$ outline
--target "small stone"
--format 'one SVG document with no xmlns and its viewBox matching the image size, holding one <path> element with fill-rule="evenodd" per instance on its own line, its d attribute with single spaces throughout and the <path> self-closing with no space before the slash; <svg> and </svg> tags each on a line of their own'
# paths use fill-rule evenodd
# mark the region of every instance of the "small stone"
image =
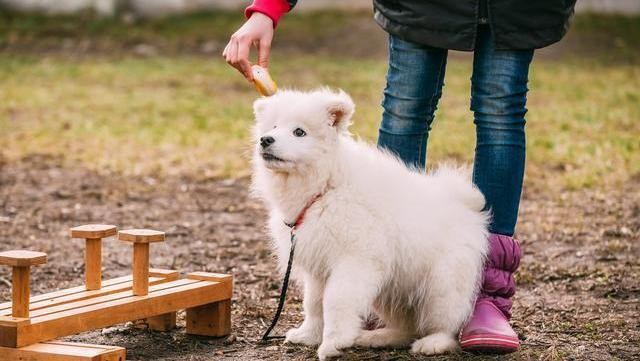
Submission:
<svg viewBox="0 0 640 361">
<path fill-rule="evenodd" d="M 116 332 L 120 331 L 120 328 L 115 326 L 111 327 L 104 328 L 101 330 L 101 334 L 103 335 L 107 335 Z"/>
<path fill-rule="evenodd" d="M 226 338 L 223 343 L 226 344 L 230 344 L 234 343 L 237 339 L 236 335 L 232 334 Z"/>
<path fill-rule="evenodd" d="M 267 351 L 276 351 L 280 348 L 277 346 L 269 346 L 264 349 Z"/>
</svg>

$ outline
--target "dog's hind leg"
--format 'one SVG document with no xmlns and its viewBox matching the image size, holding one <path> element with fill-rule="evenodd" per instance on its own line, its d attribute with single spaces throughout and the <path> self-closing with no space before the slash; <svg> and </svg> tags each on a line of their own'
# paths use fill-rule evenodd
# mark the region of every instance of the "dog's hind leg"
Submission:
<svg viewBox="0 0 640 361">
<path fill-rule="evenodd" d="M 479 271 L 472 261 L 459 256 L 453 260 L 443 259 L 431 267 L 429 277 L 424 281 L 428 283 L 429 295 L 422 301 L 418 316 L 418 328 L 421 334 L 426 336 L 414 342 L 411 351 L 428 355 L 433 355 L 456 351 L 459 347 L 457 339 L 458 332 L 472 310 Z"/>
<path fill-rule="evenodd" d="M 355 342 L 357 346 L 380 348 L 378 347 L 407 346 L 414 337 L 414 317 L 412 309 L 402 308 L 397 308 L 390 304 L 375 302 L 376 312 L 379 316 L 381 321 L 385 326 L 377 329 L 369 330 L 362 330 Z"/>
<path fill-rule="evenodd" d="M 405 328 L 385 327 L 380 329 L 370 330 L 363 330 L 360 335 L 356 338 L 355 343 L 358 346 L 379 348 L 379 347 L 402 346 L 408 345 L 412 338 L 412 334 Z"/>
<path fill-rule="evenodd" d="M 434 333 L 417 340 L 412 344 L 411 351 L 413 353 L 419 353 L 427 355 L 433 355 L 442 354 L 448 352 L 452 352 L 458 350 L 458 342 L 455 337 L 447 333 Z"/>
<path fill-rule="evenodd" d="M 362 318 L 368 315 L 379 290 L 384 273 L 378 268 L 371 264 L 364 263 L 362 259 L 347 258 L 342 260 L 331 270 L 331 274 L 327 281 L 323 300 L 324 322 L 323 340 L 318 350 L 318 355 L 321 360 L 340 355 L 341 349 L 353 346 L 355 341 L 361 330 Z"/>
<path fill-rule="evenodd" d="M 303 322 L 299 328 L 290 329 L 286 334 L 285 342 L 297 344 L 312 345 L 318 345 L 322 340 L 323 321 L 322 308 L 322 296 L 324 288 L 324 284 L 319 280 L 307 274 L 304 277 L 304 291 L 303 304 L 305 317 Z"/>
</svg>

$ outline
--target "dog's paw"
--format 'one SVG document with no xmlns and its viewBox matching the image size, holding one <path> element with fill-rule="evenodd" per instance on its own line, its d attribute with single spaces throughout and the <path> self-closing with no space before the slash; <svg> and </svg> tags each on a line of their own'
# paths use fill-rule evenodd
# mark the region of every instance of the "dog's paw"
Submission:
<svg viewBox="0 0 640 361">
<path fill-rule="evenodd" d="M 418 353 L 428 355 L 435 355 L 457 351 L 459 347 L 457 340 L 453 336 L 443 333 L 436 333 L 417 340 L 412 344 L 411 351 L 413 353 Z"/>
<path fill-rule="evenodd" d="M 294 328 L 287 331 L 285 338 L 285 343 L 300 344 L 311 346 L 314 346 L 320 344 L 322 340 L 321 332 L 315 332 L 309 328 L 305 327 L 301 327 L 299 328 Z"/>
<path fill-rule="evenodd" d="M 319 347 L 317 353 L 318 351 L 318 357 L 320 361 L 324 361 L 334 357 L 336 357 L 342 354 L 342 353 L 336 346 L 336 344 L 328 342 L 323 342 Z"/>
<path fill-rule="evenodd" d="M 363 330 L 355 341 L 355 345 L 363 347 L 371 347 L 376 348 L 392 346 L 402 346 L 408 344 L 410 340 L 410 337 L 407 333 L 400 330 L 388 328 L 380 328 L 382 329 L 370 330 Z"/>
</svg>

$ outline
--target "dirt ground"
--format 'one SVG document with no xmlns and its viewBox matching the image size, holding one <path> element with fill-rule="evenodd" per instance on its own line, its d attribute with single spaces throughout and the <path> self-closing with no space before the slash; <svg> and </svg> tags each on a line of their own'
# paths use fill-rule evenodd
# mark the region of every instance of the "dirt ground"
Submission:
<svg viewBox="0 0 640 361">
<path fill-rule="evenodd" d="M 83 169 L 65 169 L 58 158 L 34 156 L 19 162 L 0 162 L 0 244 L 2 248 L 25 248 L 47 252 L 50 262 L 34 270 L 32 286 L 34 294 L 81 284 L 83 272 L 82 242 L 67 237 L 67 229 L 75 225 L 100 222 L 116 224 L 121 227 L 146 227 L 167 231 L 167 242 L 152 247 L 152 266 L 191 271 L 201 270 L 233 273 L 235 280 L 232 315 L 233 333 L 230 338 L 212 339 L 191 337 L 184 334 L 184 315 L 179 315 L 179 329 L 169 332 L 150 332 L 142 325 L 126 324 L 66 338 L 76 341 L 125 346 L 130 360 L 244 360 L 313 359 L 315 349 L 284 345 L 279 341 L 261 345 L 258 340 L 276 307 L 280 281 L 263 232 L 265 213 L 261 205 L 248 196 L 248 180 L 168 178 L 124 178 L 118 175 L 93 173 Z M 640 354 L 640 250 L 640 179 L 634 179 L 623 186 L 605 193 L 595 190 L 551 194 L 535 190 L 535 195 L 525 191 L 518 232 L 525 254 L 518 276 L 519 288 L 515 301 L 513 324 L 522 341 L 521 351 L 509 356 L 477 356 L 458 354 L 446 359 L 494 359 L 633 360 Z M 112 239 L 104 244 L 105 276 L 110 278 L 130 273 L 131 248 Z M 405 349 L 369 350 L 348 350 L 343 360 L 407 360 L 414 359 Z M 301 321 L 301 294 L 294 288 L 276 333 L 280 334 Z M 0 271 L 0 299 L 9 299 L 10 270 L 3 267 Z"/>
</svg>

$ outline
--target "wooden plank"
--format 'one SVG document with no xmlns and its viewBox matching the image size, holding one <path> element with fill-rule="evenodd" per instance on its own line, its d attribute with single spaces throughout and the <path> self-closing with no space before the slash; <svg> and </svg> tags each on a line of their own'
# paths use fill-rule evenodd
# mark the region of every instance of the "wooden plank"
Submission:
<svg viewBox="0 0 640 361">
<path fill-rule="evenodd" d="M 132 283 L 130 279 L 129 281 L 109 286 L 102 287 L 101 289 L 88 291 L 83 288 L 83 291 L 68 295 L 36 302 L 30 302 L 30 310 L 33 311 L 68 303 L 112 294 L 132 289 Z M 153 285 L 163 283 L 169 281 L 164 278 L 153 277 L 148 280 Z M 11 314 L 11 309 L 6 310 L 0 310 L 0 316 L 9 315 Z"/>
<path fill-rule="evenodd" d="M 191 272 L 186 275 L 187 278 L 201 280 L 205 280 L 221 282 L 232 282 L 233 278 L 232 275 L 206 272 Z"/>
<path fill-rule="evenodd" d="M 125 298 L 131 298 L 133 296 L 131 289 L 103 296 L 80 300 L 38 310 L 32 312 L 32 318 L 42 316 L 53 314 L 55 313 L 98 304 Z M 171 282 L 164 282 L 154 286 L 153 290 L 156 291 L 163 290 L 197 282 L 196 280 L 188 280 L 179 280 Z"/>
<path fill-rule="evenodd" d="M 78 293 L 86 292 L 86 289 L 84 285 L 79 286 L 61 290 L 38 295 L 32 296 L 31 298 L 31 302 L 41 301 L 49 299 L 68 295 Z M 127 275 L 129 276 L 124 276 L 105 281 L 102 283 L 104 287 L 105 286 L 126 282 L 132 280 L 132 275 Z M 0 304 L 0 310 L 3 311 L 11 308 L 11 302 L 5 302 Z"/>
<path fill-rule="evenodd" d="M 231 303 L 230 299 L 186 309 L 186 333 L 204 336 L 212 336 L 217 337 L 229 335 L 231 331 L 230 307 Z"/>
<path fill-rule="evenodd" d="M 1 337 L 2 346 L 9 347 L 19 347 L 48 340 L 65 335 L 69 335 L 133 320 L 146 318 L 179 310 L 230 299 L 232 295 L 232 284 L 206 281 L 198 281 L 194 283 L 152 292 L 145 296 L 135 296 L 68 310 L 38 317 L 32 317 L 30 324 L 20 325 L 16 327 L 17 332 L 15 338 Z M 7 331 L 0 327 L 0 335 Z"/>
<path fill-rule="evenodd" d="M 31 302 L 30 309 L 33 310 L 49 304 L 45 303 L 38 303 L 42 301 L 58 298 L 75 294 L 82 294 L 82 296 L 75 298 L 71 297 L 67 299 L 76 300 L 86 298 L 85 295 L 89 295 L 93 297 L 97 295 L 102 295 L 109 294 L 112 290 L 116 290 L 115 292 L 129 288 L 131 288 L 132 275 L 125 276 L 103 281 L 101 292 L 92 293 L 88 293 L 84 285 L 57 291 L 38 295 L 31 297 Z M 165 281 L 174 280 L 179 278 L 179 272 L 174 270 L 154 269 L 153 267 L 150 271 L 150 284 L 156 284 Z M 11 302 L 0 303 L 0 316 L 5 315 L 10 315 L 12 304 Z M 124 288 L 110 288 L 110 286 L 124 283 L 128 283 L 128 286 Z M 35 303 L 39 304 L 34 308 Z"/>
<path fill-rule="evenodd" d="M 2 356 L 2 360 L 13 361 L 13 360 L 20 361 L 125 361 L 126 357 L 126 351 L 124 348 L 115 346 L 106 346 L 80 343 L 60 342 L 51 342 L 39 343 L 19 348 L 12 348 L 0 347 L 0 353 Z"/>
<path fill-rule="evenodd" d="M 160 277 L 172 280 L 178 279 L 180 275 L 180 272 L 176 270 L 169 270 L 153 268 L 149 268 L 149 276 L 152 277 Z"/>
</svg>

